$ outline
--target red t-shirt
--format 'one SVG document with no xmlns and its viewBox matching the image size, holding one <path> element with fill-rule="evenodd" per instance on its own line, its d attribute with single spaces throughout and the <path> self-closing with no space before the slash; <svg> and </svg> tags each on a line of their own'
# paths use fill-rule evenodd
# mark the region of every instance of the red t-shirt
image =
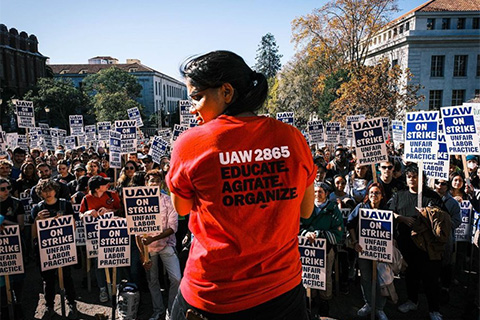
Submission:
<svg viewBox="0 0 480 320">
<path fill-rule="evenodd" d="M 120 199 L 117 192 L 111 191 L 107 191 L 100 197 L 96 197 L 88 193 L 83 199 L 80 206 L 80 212 L 83 213 L 89 210 L 93 209 L 97 210 L 103 207 L 116 211 L 120 209 L 121 205 Z"/>
<path fill-rule="evenodd" d="M 306 187 L 313 183 L 316 173 L 311 153 L 302 134 L 294 127 L 268 117 L 233 117 L 223 115 L 205 125 L 190 129 L 179 137 L 174 146 L 167 182 L 171 192 L 183 198 L 194 199 L 189 225 L 194 237 L 189 257 L 181 284 L 181 292 L 187 302 L 196 307 L 214 313 L 228 313 L 248 309 L 272 299 L 292 289 L 301 282 L 301 268 L 297 236 L 299 230 L 300 206 Z"/>
</svg>

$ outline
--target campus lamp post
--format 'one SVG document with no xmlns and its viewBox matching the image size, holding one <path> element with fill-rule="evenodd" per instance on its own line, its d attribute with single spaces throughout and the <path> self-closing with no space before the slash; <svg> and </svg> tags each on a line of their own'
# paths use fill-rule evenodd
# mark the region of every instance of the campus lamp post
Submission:
<svg viewBox="0 0 480 320">
<path fill-rule="evenodd" d="M 50 109 L 47 105 L 44 109 L 46 114 L 46 118 L 47 124 L 49 127 L 50 125 L 49 117 Z"/>
</svg>

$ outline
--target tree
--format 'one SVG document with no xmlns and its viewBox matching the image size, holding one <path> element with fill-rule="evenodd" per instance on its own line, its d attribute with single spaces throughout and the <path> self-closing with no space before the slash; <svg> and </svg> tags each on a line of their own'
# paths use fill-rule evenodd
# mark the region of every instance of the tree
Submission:
<svg viewBox="0 0 480 320">
<path fill-rule="evenodd" d="M 417 94 L 421 86 L 410 82 L 413 76 L 408 69 L 403 70 L 397 65 L 392 67 L 387 59 L 383 59 L 380 63 L 374 66 L 362 66 L 350 72 L 350 80 L 342 84 L 337 92 L 339 96 L 331 105 L 331 116 L 333 120 L 344 122 L 344 115 L 364 114 L 368 117 L 375 117 L 384 116 L 394 119 L 400 114 L 411 109 L 425 98 Z"/>
<path fill-rule="evenodd" d="M 37 82 L 36 88 L 27 92 L 22 99 L 26 100 L 33 101 L 35 107 L 36 119 L 42 119 L 47 120 L 45 109 L 47 105 L 50 110 L 49 115 L 49 120 L 51 127 L 57 127 L 65 129 L 69 128 L 69 115 L 78 114 L 85 114 L 89 108 L 90 102 L 89 97 L 82 91 L 76 88 L 70 80 L 56 80 L 49 78 L 40 78 Z"/>
<path fill-rule="evenodd" d="M 262 37 L 261 41 L 257 50 L 255 69 L 256 71 L 264 74 L 267 79 L 275 77 L 277 73 L 281 68 L 281 64 L 280 60 L 282 55 L 278 53 L 279 49 L 276 43 L 275 38 L 271 33 L 268 33 Z"/>
<path fill-rule="evenodd" d="M 376 34 L 388 21 L 390 13 L 397 12 L 396 0 L 332 0 L 320 8 L 314 9 L 312 13 L 295 19 L 292 23 L 293 39 L 297 47 L 305 48 L 310 59 L 318 60 L 327 72 L 331 72 L 348 64 L 352 64 L 356 67 L 362 66 L 368 53 L 368 45 Z"/>
<path fill-rule="evenodd" d="M 133 99 L 140 97 L 142 87 L 137 81 L 136 77 L 127 72 L 115 67 L 102 70 L 96 74 L 89 75 L 84 79 L 85 90 L 92 96 L 93 106 L 92 112 L 94 113 L 98 121 L 113 121 L 127 118 L 127 110 L 133 107 L 138 107 L 141 112 L 143 110 L 143 106 Z"/>
</svg>

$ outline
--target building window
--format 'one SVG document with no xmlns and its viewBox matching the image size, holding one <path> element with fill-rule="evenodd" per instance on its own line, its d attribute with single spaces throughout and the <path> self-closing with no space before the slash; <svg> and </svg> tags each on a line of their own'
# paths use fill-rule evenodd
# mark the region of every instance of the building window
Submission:
<svg viewBox="0 0 480 320">
<path fill-rule="evenodd" d="M 462 77 L 466 76 L 467 55 L 455 55 L 454 60 L 454 69 L 453 76 L 456 77 Z"/>
<path fill-rule="evenodd" d="M 69 70 L 67 69 L 63 69 L 65 70 L 61 70 L 60 74 L 68 74 L 69 72 Z"/>
<path fill-rule="evenodd" d="M 87 70 L 83 69 L 79 71 L 79 74 L 87 74 Z"/>
<path fill-rule="evenodd" d="M 460 105 L 464 103 L 462 102 L 465 102 L 465 90 L 452 90 L 452 100 L 451 105 L 454 106 Z"/>
<path fill-rule="evenodd" d="M 443 56 L 432 56 L 431 61 L 431 77 L 443 77 L 444 75 L 444 66 L 445 56 L 441 55 Z"/>
<path fill-rule="evenodd" d="M 439 110 L 442 105 L 442 97 L 443 91 L 441 90 L 430 90 L 429 93 L 429 110 Z"/>
<path fill-rule="evenodd" d="M 480 98 L 480 89 L 475 89 L 475 98 Z"/>
<path fill-rule="evenodd" d="M 427 30 L 434 30 L 435 28 L 435 19 L 433 18 L 428 18 L 427 21 Z"/>
<path fill-rule="evenodd" d="M 472 29 L 479 29 L 480 27 L 480 18 L 476 17 L 474 17 L 472 23 Z"/>
<path fill-rule="evenodd" d="M 392 62 L 392 68 L 398 65 L 398 59 L 393 59 Z"/>
<path fill-rule="evenodd" d="M 405 31 L 409 31 L 410 27 L 410 22 L 406 22 L 405 27 Z"/>
<path fill-rule="evenodd" d="M 128 72 L 132 72 L 130 73 L 134 72 L 137 72 L 138 68 L 129 68 Z"/>
<path fill-rule="evenodd" d="M 403 32 L 403 24 L 399 26 L 399 33 L 402 34 Z"/>
<path fill-rule="evenodd" d="M 393 31 L 393 35 L 394 37 L 397 36 L 397 28 L 394 28 Z"/>
<path fill-rule="evenodd" d="M 442 28 L 443 30 L 450 29 L 450 18 L 443 18 L 442 21 Z"/>
<path fill-rule="evenodd" d="M 465 29 L 465 18 L 458 18 L 457 21 L 457 29 Z"/>
</svg>

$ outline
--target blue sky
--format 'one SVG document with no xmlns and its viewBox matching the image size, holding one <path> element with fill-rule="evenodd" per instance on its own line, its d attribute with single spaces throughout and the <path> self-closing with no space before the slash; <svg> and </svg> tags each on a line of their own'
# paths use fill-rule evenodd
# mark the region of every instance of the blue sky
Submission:
<svg viewBox="0 0 480 320">
<path fill-rule="evenodd" d="M 89 58 L 99 55 L 115 56 L 123 64 L 127 58 L 140 59 L 143 64 L 179 79 L 178 67 L 183 60 L 192 55 L 220 49 L 232 50 L 242 56 L 250 66 L 254 65 L 256 51 L 262 36 L 269 32 L 275 36 L 284 64 L 296 53 L 291 38 L 291 22 L 294 18 L 307 14 L 326 3 L 326 0 L 242 0 L 204 0 L 200 1 L 188 0 L 175 1 L 159 0 L 138 0 L 134 1 L 114 0 L 81 1 L 67 0 L 0 0 L 0 22 L 10 28 L 36 35 L 39 40 L 39 51 L 49 57 L 52 64 L 87 63 Z M 424 0 L 398 1 L 401 11 L 391 18 L 397 17 L 426 1 Z"/>
</svg>

